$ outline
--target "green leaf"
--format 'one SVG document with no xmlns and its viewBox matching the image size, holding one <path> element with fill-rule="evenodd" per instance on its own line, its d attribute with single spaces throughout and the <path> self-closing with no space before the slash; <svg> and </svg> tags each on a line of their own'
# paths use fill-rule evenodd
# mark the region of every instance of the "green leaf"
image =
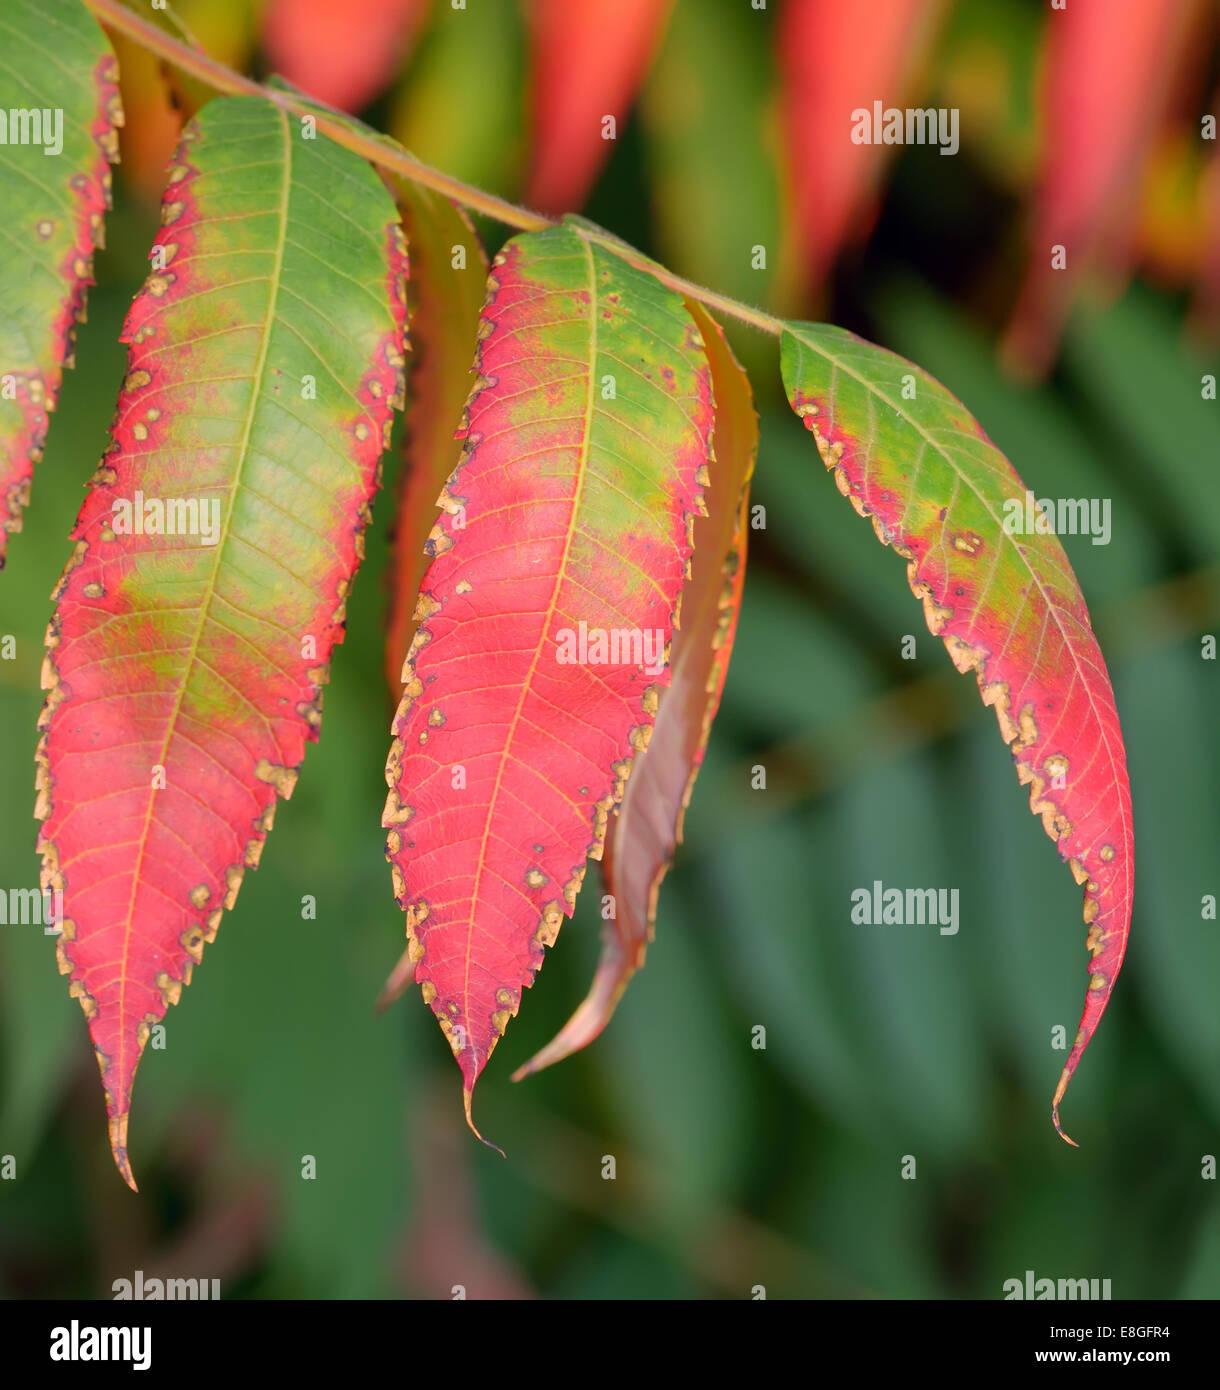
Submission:
<svg viewBox="0 0 1220 1390">
<path fill-rule="evenodd" d="M 8 533 L 20 530 L 34 466 L 41 459 L 48 428 L 48 413 L 56 408 L 64 366 L 72 366 L 76 324 L 84 318 L 86 290 L 93 282 L 93 252 L 102 243 L 103 215 L 110 205 L 110 163 L 117 161 L 117 127 L 122 124 L 115 58 L 98 24 L 77 0 L 9 0 L 0 18 L 4 87 L 4 138 L 0 145 L 0 205 L 5 208 L 6 228 L 0 274 L 0 565 L 4 564 Z"/>
</svg>

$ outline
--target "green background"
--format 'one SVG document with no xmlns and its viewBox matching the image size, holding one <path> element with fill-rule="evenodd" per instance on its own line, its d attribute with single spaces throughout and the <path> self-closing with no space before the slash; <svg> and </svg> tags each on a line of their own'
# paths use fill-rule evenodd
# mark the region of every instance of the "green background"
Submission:
<svg viewBox="0 0 1220 1390">
<path fill-rule="evenodd" d="M 109 1296 L 113 1279 L 151 1274 L 220 1279 L 224 1297 L 475 1296 L 742 1297 L 999 1297 L 1009 1277 L 1109 1277 L 1115 1297 L 1214 1297 L 1220 1290 L 1220 1199 L 1202 1164 L 1220 1149 L 1220 925 L 1201 918 L 1202 895 L 1220 893 L 1218 663 L 1201 659 L 1201 636 L 1220 633 L 1220 403 L 1200 400 L 1200 375 L 1220 368 L 1183 339 L 1185 295 L 1137 280 L 1115 300 L 1078 306 L 1051 379 L 1035 389 L 1011 385 L 995 366 L 995 343 L 1017 283 L 1022 184 L 1037 5 L 959 5 L 937 47 L 927 92 L 944 94 L 983 35 L 1008 68 L 994 127 L 951 160 L 928 148 L 901 151 L 872 241 L 842 258 L 827 316 L 919 361 L 965 401 L 1037 495 L 1111 498 L 1112 543 L 1065 537 L 1113 677 L 1132 775 L 1137 847 L 1136 907 L 1125 975 L 1063 1106 L 1073 1151 L 1051 1129 L 1049 1100 L 1063 1060 L 1051 1030 L 1075 1031 L 1087 978 L 1080 892 L 1033 817 L 990 714 L 925 628 L 898 561 L 838 494 L 780 393 L 775 343 L 733 331 L 754 378 L 763 431 L 754 500 L 766 507 L 767 529 L 755 532 L 733 666 L 678 860 L 661 896 L 657 941 L 605 1034 L 587 1051 L 517 1086 L 508 1075 L 556 1032 L 583 994 L 597 956 L 596 893 L 587 891 L 479 1085 L 479 1127 L 507 1151 L 506 1161 L 469 1137 L 450 1050 L 414 989 L 381 1017 L 372 1002 L 404 944 L 379 831 L 389 716 L 380 651 L 392 485 L 379 498 L 316 746 L 238 903 L 139 1071 L 130 1134 L 138 1197 L 114 1173 L 87 1030 L 39 927 L 0 927 L 0 1153 L 14 1156 L 16 1179 L 0 1182 L 0 1296 Z M 681 3 L 651 77 L 584 212 L 679 270 L 761 303 L 770 275 L 750 269 L 750 246 L 777 244 L 771 19 L 739 5 Z M 16 660 L 0 662 L 0 886 L 34 886 L 33 755 L 43 632 L 82 489 L 103 447 L 126 356 L 116 342 L 157 218 L 120 180 L 99 275 L 26 518 L 0 582 L 0 631 L 17 637 Z M 526 107 L 525 43 L 515 6 L 468 0 L 490 17 L 457 37 L 442 5 L 395 89 L 367 115 L 455 173 L 519 195 Z M 873 883 L 960 889 L 960 931 L 851 925 L 850 891 Z M 299 918 L 304 893 L 317 897 L 317 921 Z"/>
</svg>

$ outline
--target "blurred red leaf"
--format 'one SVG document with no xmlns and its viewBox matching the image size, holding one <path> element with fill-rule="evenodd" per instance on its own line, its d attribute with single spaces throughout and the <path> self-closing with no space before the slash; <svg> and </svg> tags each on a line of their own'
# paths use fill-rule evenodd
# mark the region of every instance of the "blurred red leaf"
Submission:
<svg viewBox="0 0 1220 1390">
<path fill-rule="evenodd" d="M 429 0 L 271 0 L 263 14 L 262 43 L 272 66 L 293 84 L 320 101 L 355 113 L 386 89 L 428 12 Z"/>
<path fill-rule="evenodd" d="M 797 301 L 823 282 L 844 242 L 864 231 L 875 212 L 875 195 L 890 147 L 852 141 L 853 111 L 898 104 L 925 54 L 941 7 L 940 0 L 873 0 L 868 4 L 844 4 L 839 0 L 785 0 L 777 27 L 777 60 L 781 76 L 781 102 L 788 202 L 784 269 L 780 278 Z"/>
<path fill-rule="evenodd" d="M 1132 256 L 1140 172 L 1161 125 L 1199 13 L 1196 0 L 1110 0 L 1105 4 L 1072 4 L 1065 10 L 1048 11 L 1038 93 L 1041 149 L 1039 183 L 1030 225 L 1030 265 L 1003 348 L 1011 368 L 1040 375 L 1053 360 L 1074 285 L 1083 269 L 1094 264 L 1109 273 L 1125 276 Z M 1056 247 L 1063 248 L 1062 264 L 1057 268 L 1052 258 Z"/>
<path fill-rule="evenodd" d="M 583 203 L 609 152 L 611 143 L 603 134 L 604 117 L 613 117 L 617 127 L 628 110 L 665 28 L 672 0 L 534 0 L 530 8 L 532 63 L 532 148 L 526 201 L 549 214 L 573 210 Z"/>
</svg>

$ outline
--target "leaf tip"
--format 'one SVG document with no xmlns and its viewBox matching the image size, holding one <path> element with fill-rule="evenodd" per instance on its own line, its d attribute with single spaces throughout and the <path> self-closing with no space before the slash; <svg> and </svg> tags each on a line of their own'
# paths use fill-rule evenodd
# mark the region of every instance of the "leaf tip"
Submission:
<svg viewBox="0 0 1220 1390">
<path fill-rule="evenodd" d="M 127 1147 L 127 1139 L 129 1112 L 110 1117 L 108 1123 L 109 1139 L 113 1159 L 120 1175 L 133 1192 L 139 1192 L 130 1163 Z"/>
<path fill-rule="evenodd" d="M 502 1158 L 506 1158 L 506 1153 L 497 1145 L 483 1136 L 473 1121 L 472 1112 L 472 1106 L 473 1086 L 463 1086 L 463 1098 L 466 1121 L 471 1131 L 479 1141 L 499 1154 Z"/>
<path fill-rule="evenodd" d="M 1078 1144 L 1068 1135 L 1062 1126 L 1059 1116 L 1059 1105 L 1066 1091 L 1071 1075 L 1071 1071 L 1065 1067 L 1058 1084 L 1052 1102 L 1052 1121 L 1055 1129 L 1061 1139 L 1071 1147 L 1079 1148 Z"/>
</svg>

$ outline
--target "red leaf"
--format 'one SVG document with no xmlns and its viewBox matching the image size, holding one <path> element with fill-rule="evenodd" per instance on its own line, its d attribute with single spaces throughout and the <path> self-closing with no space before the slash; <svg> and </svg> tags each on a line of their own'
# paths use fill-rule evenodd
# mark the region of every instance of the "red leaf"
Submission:
<svg viewBox="0 0 1220 1390">
<path fill-rule="evenodd" d="M 1161 125 L 1197 14 L 1195 0 L 1108 0 L 1104 5 L 1084 3 L 1047 11 L 1038 99 L 1041 131 L 1039 184 L 1030 229 L 1030 265 L 1002 351 L 1011 365 L 1023 373 L 1042 373 L 1053 361 L 1073 287 L 1084 270 L 1095 263 L 1110 274 L 1125 274 L 1130 260 L 1141 168 Z M 1055 247 L 1064 248 L 1064 265 L 1052 262 Z"/>
<path fill-rule="evenodd" d="M 850 237 L 861 233 L 875 212 L 875 198 L 884 165 L 893 148 L 877 143 L 853 143 L 853 111 L 899 105 L 929 45 L 942 0 L 872 0 L 867 4 L 845 4 L 840 0 L 785 0 L 778 19 L 776 56 L 781 75 L 783 136 L 788 180 L 789 221 L 781 279 L 799 300 L 823 282 L 840 250 Z"/>
<path fill-rule="evenodd" d="M 274 68 L 294 85 L 321 102 L 356 113 L 389 86 L 427 13 L 430 0 L 271 0 L 263 14 L 262 41 Z"/>
<path fill-rule="evenodd" d="M 403 701 L 386 770 L 388 792 L 384 820 L 397 900 L 407 913 L 409 959 L 461 1067 L 467 1117 L 476 1080 L 574 902 L 590 855 L 600 857 L 610 811 L 620 798 L 634 753 L 646 746 L 666 671 L 657 648 L 642 662 L 644 638 L 668 645 L 690 548 L 689 524 L 700 508 L 711 420 L 710 387 L 697 331 L 678 297 L 569 225 L 513 238 L 495 260 L 481 326 L 477 381 L 463 426 L 466 452 L 443 497 L 444 511 L 429 543 L 435 560 L 424 576 Z M 622 630 L 638 639 L 640 653 L 614 661 L 607 636 Z"/>
<path fill-rule="evenodd" d="M 367 164 L 325 139 L 302 141 L 286 116 L 267 100 L 243 97 L 214 100 L 187 128 L 164 200 L 154 268 L 127 316 L 128 367 L 108 447 L 74 527 L 75 551 L 56 590 L 43 676 L 47 696 L 36 758 L 43 888 L 64 892 L 58 960 L 86 1014 L 105 1088 L 112 1151 L 118 1169 L 134 1189 L 126 1136 L 132 1081 L 151 1028 L 178 998 L 250 867 L 256 867 L 279 795 L 290 795 L 308 740 L 316 739 L 331 650 L 342 637 L 345 599 L 358 562 L 385 434 L 401 391 L 404 256 L 391 201 Z M 217 522 L 211 541 L 201 523 L 205 506 Z"/>
<path fill-rule="evenodd" d="M 544 212 L 556 214 L 577 209 L 584 201 L 613 145 L 603 134 L 603 118 L 613 117 L 617 127 L 624 120 L 662 35 L 673 0 L 532 0 L 530 11 L 532 38 L 532 148 L 526 200 Z"/>
<path fill-rule="evenodd" d="M 659 891 L 682 835 L 682 822 L 706 748 L 728 670 L 744 586 L 748 524 L 748 491 L 758 446 L 758 425 L 749 383 L 716 322 L 698 302 L 687 299 L 686 306 L 700 329 L 711 370 L 715 411 L 707 516 L 695 520 L 691 576 L 683 590 L 679 628 L 672 645 L 670 686 L 662 695 L 652 738 L 632 774 L 607 837 L 601 870 L 615 913 L 604 923 L 602 953 L 589 994 L 554 1040 L 514 1073 L 514 1081 L 550 1065 L 591 1043 L 606 1026 L 633 973 L 643 966 L 646 947 L 653 937 Z"/>
</svg>

